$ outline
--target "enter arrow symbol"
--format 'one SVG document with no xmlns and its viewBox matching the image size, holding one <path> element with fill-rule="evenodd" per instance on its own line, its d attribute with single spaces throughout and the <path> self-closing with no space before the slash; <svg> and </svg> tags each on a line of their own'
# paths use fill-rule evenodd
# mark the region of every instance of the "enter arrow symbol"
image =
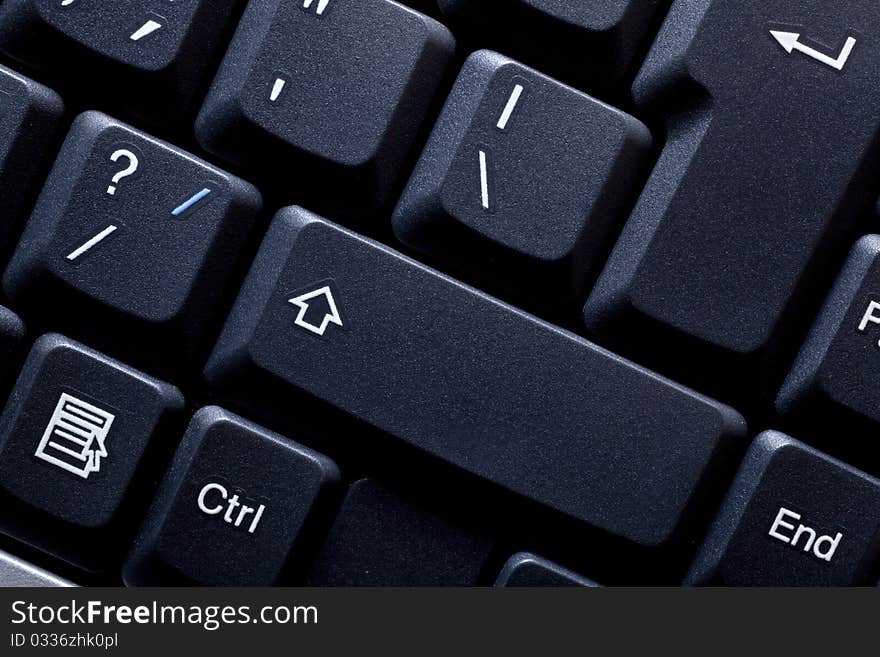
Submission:
<svg viewBox="0 0 880 657">
<path fill-rule="evenodd" d="M 843 70 L 857 42 L 856 38 L 848 37 L 839 55 L 835 59 L 800 42 L 800 34 L 791 32 L 770 30 L 770 33 L 785 50 L 789 55 L 794 51 L 800 52 L 808 56 L 839 71 Z"/>
<path fill-rule="evenodd" d="M 288 300 L 289 303 L 299 308 L 299 312 L 294 324 L 300 327 L 320 336 L 324 335 L 331 323 L 343 328 L 342 318 L 332 291 L 329 285 L 324 286 L 305 293 Z M 319 324 L 308 321 L 307 315 L 318 316 L 323 309 L 323 314 Z"/>
</svg>

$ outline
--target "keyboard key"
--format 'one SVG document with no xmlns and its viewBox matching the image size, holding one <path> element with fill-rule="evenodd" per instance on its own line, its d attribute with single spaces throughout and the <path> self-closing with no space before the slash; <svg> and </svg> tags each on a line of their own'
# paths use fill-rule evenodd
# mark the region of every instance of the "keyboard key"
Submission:
<svg viewBox="0 0 880 657">
<path fill-rule="evenodd" d="M 25 328 L 20 318 L 7 308 L 0 306 L 0 389 L 4 394 L 7 390 L 6 384 L 11 382 L 13 378 L 17 374 L 20 363 L 19 356 L 25 336 Z"/>
<path fill-rule="evenodd" d="M 810 334 L 777 400 L 777 407 L 782 414 L 801 420 L 803 424 L 826 430 L 859 423 L 872 431 L 880 420 L 880 392 L 875 385 L 877 369 L 880 365 L 880 247 L 880 236 L 872 235 L 861 239 L 856 245 Z M 835 440 L 842 438 L 834 429 Z"/>
<path fill-rule="evenodd" d="M 577 86 L 604 89 L 619 87 L 631 72 L 643 44 L 650 35 L 652 21 L 664 3 L 660 0 L 610 0 L 573 2 L 569 0 L 514 0 L 500 1 L 472 0 L 439 0 L 440 8 L 457 29 L 465 30 L 473 39 L 510 54 L 546 72 L 571 82 Z"/>
<path fill-rule="evenodd" d="M 5 252 L 10 248 L 20 226 L 30 208 L 43 168 L 48 162 L 47 157 L 54 140 L 64 108 L 61 98 L 52 90 L 5 67 L 0 66 L 0 196 L 3 200 L 3 217 L 0 223 L 0 251 Z"/>
<path fill-rule="evenodd" d="M 6 0 L 0 8 L 0 50 L 20 62 L 65 84 L 76 97 L 102 100 L 115 109 L 160 125 L 191 115 L 194 103 L 203 86 L 205 76 L 216 57 L 239 0 L 175 0 L 171 2 L 147 3 L 136 0 L 116 0 L 112 3 L 95 0 Z"/>
<path fill-rule="evenodd" d="M 24 315 L 114 352 L 119 351 L 140 365 L 170 369 L 197 359 L 205 332 L 217 321 L 217 311 L 229 289 L 240 255 L 261 205 L 260 195 L 251 185 L 184 152 L 102 114 L 88 112 L 75 121 L 4 278 L 4 289 Z"/>
<path fill-rule="evenodd" d="M 197 138 L 207 150 L 277 181 L 288 201 L 291 194 L 301 196 L 317 208 L 359 219 L 369 209 L 378 209 L 385 203 L 449 63 L 455 44 L 449 31 L 434 20 L 389 0 L 324 0 L 320 2 L 290 2 L 286 0 L 251 0 L 196 124 Z"/>
<path fill-rule="evenodd" d="M 736 466 L 727 453 L 744 440 L 744 422 L 736 412 L 649 373 L 595 346 L 443 276 L 383 246 L 338 227 L 300 208 L 287 208 L 276 217 L 205 371 L 210 384 L 283 422 L 285 406 L 297 400 L 309 407 L 317 399 L 353 418 L 496 486 L 637 545 L 652 548 L 675 548 L 712 497 L 711 486 Z M 328 436 L 347 435 L 334 428 L 328 411 L 322 429 Z M 269 394 L 284 400 L 284 407 L 268 402 Z"/>
<path fill-rule="evenodd" d="M 91 571 L 106 571 L 116 566 L 141 517 L 137 493 L 150 475 L 140 465 L 154 436 L 163 437 L 184 404 L 178 389 L 59 335 L 47 335 L 36 341 L 0 420 L 0 531 Z"/>
<path fill-rule="evenodd" d="M 820 586 L 875 585 L 880 574 L 880 481 L 777 432 L 766 432 L 758 437 L 748 453 L 738 476 L 686 580 L 689 585 L 717 584 L 727 586 Z"/>
<path fill-rule="evenodd" d="M 436 17 L 440 17 L 440 13 L 437 0 L 406 0 L 400 3 L 429 16 Z"/>
<path fill-rule="evenodd" d="M 45 570 L 5 552 L 0 549 L 0 588 L 21 587 L 72 587 L 76 585 Z"/>
<path fill-rule="evenodd" d="M 518 553 L 510 558 L 503 568 L 494 586 L 503 587 L 598 587 L 598 584 L 545 559 L 529 553 Z"/>
<path fill-rule="evenodd" d="M 468 58 L 393 218 L 395 233 L 405 244 L 453 263 L 476 278 L 490 280 L 494 286 L 547 304 L 573 298 L 601 265 L 623 205 L 633 197 L 652 140 L 646 127 L 634 118 L 501 55 L 484 50 Z"/>
<path fill-rule="evenodd" d="M 208 407 L 195 414 L 122 572 L 126 583 L 131 586 L 186 585 L 270 586 L 278 581 L 301 532 L 322 498 L 339 477 L 337 466 L 326 457 L 216 407 Z"/>
<path fill-rule="evenodd" d="M 636 82 L 634 92 L 642 111 L 667 117 L 668 140 L 654 172 L 585 308 L 588 327 L 644 362 L 693 383 L 724 390 L 724 397 L 775 396 L 800 332 L 807 327 L 822 290 L 844 256 L 861 215 L 876 199 L 876 181 L 880 175 L 880 117 L 874 109 L 880 102 L 880 16 L 872 3 L 774 0 L 749 4 L 706 0 L 697 12 L 691 2 L 676 2 Z"/>
<path fill-rule="evenodd" d="M 352 485 L 307 577 L 308 586 L 473 586 L 478 584 L 480 576 L 488 561 L 493 544 L 489 539 L 421 508 L 403 496 L 368 479 L 363 479 Z"/>
</svg>

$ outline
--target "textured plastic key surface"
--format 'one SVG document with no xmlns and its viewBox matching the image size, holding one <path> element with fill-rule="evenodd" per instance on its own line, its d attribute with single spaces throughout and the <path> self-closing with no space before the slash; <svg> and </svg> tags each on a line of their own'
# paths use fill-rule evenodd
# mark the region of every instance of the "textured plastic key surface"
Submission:
<svg viewBox="0 0 880 657">
<path fill-rule="evenodd" d="M 661 114 L 667 118 L 668 138 L 655 170 L 586 306 L 587 326 L 652 365 L 686 379 L 725 389 L 725 394 L 775 394 L 800 333 L 806 330 L 825 286 L 833 279 L 836 263 L 844 257 L 862 210 L 869 209 L 877 195 L 880 106 L 880 15 L 873 0 L 845 2 L 769 0 L 697 0 L 676 2 L 636 82 L 634 94 L 643 112 Z"/>
<path fill-rule="evenodd" d="M 289 200 L 306 198 L 312 206 L 351 217 L 361 217 L 367 208 L 379 208 L 388 196 L 441 81 L 454 48 L 454 40 L 446 28 L 434 20 L 389 0 L 353 0 L 306 3 L 281 0 L 251 0 L 198 119 L 196 133 L 204 148 L 277 180 L 283 196 Z"/>
<path fill-rule="evenodd" d="M 104 115 L 92 112 L 81 115 L 74 123 L 5 276 L 4 289 L 25 316 L 31 316 L 109 350 L 121 351 L 138 364 L 190 362 L 197 356 L 205 331 L 220 320 L 216 314 L 229 292 L 241 250 L 261 206 L 260 195 L 253 186 L 178 149 Z"/>
<path fill-rule="evenodd" d="M 880 361 L 880 236 L 873 235 L 862 238 L 855 247 L 798 357 L 777 401 L 779 411 L 821 430 L 833 431 L 837 440 L 844 439 L 838 435 L 839 428 L 854 421 L 866 427 L 872 434 L 880 420 L 880 390 L 875 383 Z M 880 444 L 873 444 L 874 451 L 880 449 Z M 851 435 L 850 439 L 860 439 L 858 435 Z"/>
<path fill-rule="evenodd" d="M 609 237 L 622 222 L 621 209 L 636 193 L 652 137 L 641 121 L 494 52 L 480 51 L 467 60 L 393 217 L 395 232 L 402 241 L 495 286 L 548 303 L 559 303 L 572 298 L 597 271 L 607 250 Z"/>
<path fill-rule="evenodd" d="M 71 587 L 76 585 L 66 580 L 10 554 L 0 550 L 0 588 L 19 587 Z"/>
<path fill-rule="evenodd" d="M 0 388 L 5 392 L 8 384 L 17 373 L 17 369 L 20 363 L 19 355 L 25 336 L 25 328 L 23 323 L 17 315 L 5 307 L 0 306 Z"/>
<path fill-rule="evenodd" d="M 503 0 L 438 0 L 441 11 L 449 17 L 456 29 L 464 29 L 476 41 L 490 44 L 540 69 L 583 87 L 609 89 L 619 87 L 631 72 L 643 45 L 651 37 L 651 24 L 661 8 L 669 3 L 664 0 Z"/>
<path fill-rule="evenodd" d="M 876 585 L 880 567 L 880 481 L 823 454 L 781 433 L 767 431 L 755 440 L 707 538 L 687 578 L 687 584 L 716 584 L 732 586 L 819 586 Z"/>
<path fill-rule="evenodd" d="M 334 523 L 307 576 L 306 584 L 312 586 L 476 586 L 491 554 L 493 542 L 486 537 L 420 507 L 410 499 L 369 479 L 364 479 L 352 484 Z"/>
<path fill-rule="evenodd" d="M 146 3 L 141 0 L 115 0 L 111 3 L 100 0 L 5 0 L 0 7 L 0 51 L 30 67 L 53 76 L 79 97 L 99 99 L 149 121 L 162 124 L 192 114 L 192 106 L 205 82 L 204 78 L 223 44 L 223 37 L 241 0 L 180 0 Z"/>
<path fill-rule="evenodd" d="M 504 566 L 494 586 L 507 587 L 599 587 L 596 583 L 547 560 L 530 553 L 519 553 L 512 556 Z"/>
<path fill-rule="evenodd" d="M 61 98 L 52 90 L 5 67 L 0 66 L 0 197 L 2 201 L 2 217 L 0 221 L 0 253 L 4 253 L 12 246 L 10 242 L 30 209 L 28 205 L 34 192 L 42 181 L 38 179 L 42 168 L 48 161 L 49 152 L 64 108 Z"/>
<path fill-rule="evenodd" d="M 135 502 L 149 475 L 141 466 L 153 438 L 168 440 L 166 433 L 183 406 L 183 398 L 177 389 L 59 335 L 47 335 L 36 341 L 0 420 L 0 530 L 90 571 L 109 570 L 118 564 L 143 511 Z"/>
<path fill-rule="evenodd" d="M 127 585 L 188 585 L 267 586 L 277 583 L 301 532 L 324 495 L 339 479 L 338 469 L 330 459 L 219 408 L 211 407 L 200 410 L 193 418 L 124 567 L 123 574 Z"/>
<path fill-rule="evenodd" d="M 674 547 L 690 529 L 698 508 L 712 498 L 711 484 L 721 482 L 731 464 L 727 452 L 742 440 L 745 424 L 736 412 L 649 373 L 573 335 L 566 333 L 296 207 L 282 210 L 273 223 L 206 369 L 210 383 L 262 407 L 264 413 L 283 413 L 256 390 L 274 391 L 286 399 L 318 399 L 404 442 L 505 489 L 640 546 Z"/>
</svg>

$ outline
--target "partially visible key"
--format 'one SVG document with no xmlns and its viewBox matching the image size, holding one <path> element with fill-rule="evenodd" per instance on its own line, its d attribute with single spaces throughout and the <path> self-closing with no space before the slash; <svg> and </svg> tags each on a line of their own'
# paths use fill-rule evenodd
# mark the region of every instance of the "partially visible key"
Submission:
<svg viewBox="0 0 880 657">
<path fill-rule="evenodd" d="M 320 402 L 339 411 L 337 422 L 355 420 L 499 487 L 633 545 L 666 555 L 693 531 L 719 482 L 736 467 L 736 450 L 744 439 L 745 423 L 735 411 L 661 378 L 591 344 L 427 268 L 379 244 L 356 235 L 299 208 L 288 208 L 277 214 L 207 366 L 206 377 L 223 394 L 234 396 L 283 422 L 287 404 Z M 333 439 L 351 434 L 352 429 L 334 431 L 334 414 L 327 411 L 320 431 Z M 284 405 L 272 403 L 271 396 L 284 400 Z"/>
<path fill-rule="evenodd" d="M 494 586 L 503 587 L 599 587 L 596 583 L 554 563 L 533 554 L 523 552 L 513 555 L 505 564 Z"/>
<path fill-rule="evenodd" d="M 660 9 L 666 6 L 667 0 L 498 0 L 438 0 L 441 10 L 457 28 L 463 30 L 474 38 L 521 59 L 527 63 L 578 86 L 606 90 L 618 88 L 630 75 L 643 45 L 652 35 L 652 24 Z"/>
<path fill-rule="evenodd" d="M 340 475 L 332 460 L 219 408 L 209 407 L 196 412 L 142 527 L 122 572 L 126 583 L 131 586 L 186 585 L 267 586 L 277 583 L 303 530 Z"/>
<path fill-rule="evenodd" d="M 154 123 L 163 125 L 191 114 L 196 99 L 240 0 L 175 0 L 148 3 L 141 0 L 115 0 L 111 3 L 100 0 L 6 0 L 0 7 L 0 50 L 30 67 L 54 76 L 80 98 L 99 98 L 113 107 Z"/>
<path fill-rule="evenodd" d="M 143 513 L 139 500 L 150 477 L 156 476 L 141 467 L 153 439 L 166 440 L 184 401 L 178 389 L 59 335 L 47 335 L 36 341 L 0 419 L 0 531 L 90 571 L 105 571 L 117 567 Z"/>
<path fill-rule="evenodd" d="M 837 429 L 857 422 L 872 434 L 880 420 L 880 390 L 876 384 L 877 374 L 880 369 L 880 235 L 863 237 L 855 246 L 841 274 L 799 355 L 777 399 L 777 409 L 783 414 L 819 431 L 833 432 L 836 440 L 843 440 Z M 880 451 L 880 444 L 869 438 L 873 451 Z M 851 435 L 852 440 L 865 442 L 856 435 Z"/>
<path fill-rule="evenodd" d="M 686 580 L 688 585 L 761 586 L 819 586 L 876 585 L 880 571 L 880 481 L 778 432 L 765 432 L 755 440 Z"/>
<path fill-rule="evenodd" d="M 482 50 L 468 59 L 392 218 L 396 235 L 405 243 L 457 267 L 483 283 L 547 306 L 573 298 L 596 273 L 622 218 L 621 211 L 638 189 L 651 141 L 650 133 L 640 121 L 497 53 Z"/>
<path fill-rule="evenodd" d="M 4 253 L 9 249 L 22 221 L 30 209 L 29 205 L 37 187 L 42 181 L 39 176 L 48 159 L 64 109 L 63 101 L 54 91 L 5 67 L 0 66 L 0 197 L 2 201 L 2 216 L 0 220 L 0 252 Z"/>
<path fill-rule="evenodd" d="M 491 539 L 423 508 L 399 493 L 368 479 L 364 479 L 352 484 L 335 521 L 306 578 L 308 586 L 476 586 L 486 566 L 494 544 Z"/>
<path fill-rule="evenodd" d="M 71 582 L 10 554 L 0 549 L 0 588 L 21 587 L 72 587 L 77 586 Z"/>
<path fill-rule="evenodd" d="M 7 385 L 18 372 L 18 368 L 20 364 L 19 354 L 21 350 L 25 335 L 25 326 L 19 317 L 7 308 L 0 306 L 0 391 L 5 394 L 7 390 Z"/>
<path fill-rule="evenodd" d="M 4 290 L 26 317 L 132 359 L 136 364 L 169 370 L 198 358 L 206 331 L 212 327 L 240 261 L 240 254 L 262 204 L 255 187 L 185 152 L 105 115 L 89 111 L 75 120 L 3 280 Z"/>
<path fill-rule="evenodd" d="M 286 201 L 305 199 L 323 211 L 358 219 L 385 204 L 444 75 L 454 49 L 454 38 L 439 22 L 388 0 L 251 0 L 195 125 L 197 137 L 207 150 L 278 181 Z"/>
<path fill-rule="evenodd" d="M 816 294 L 831 282 L 837 261 L 843 259 L 863 213 L 873 208 L 880 171 L 880 66 L 880 15 L 873 0 L 834 3 L 823 0 L 744 2 L 721 0 L 677 0 L 634 86 L 635 97 L 642 111 L 665 116 L 669 135 L 660 159 L 585 309 L 587 327 L 646 363 L 731 398 L 742 396 L 772 398 L 821 298 Z"/>
<path fill-rule="evenodd" d="M 440 13 L 437 0 L 405 0 L 399 4 L 405 5 L 422 13 L 434 17 L 439 17 Z"/>
</svg>

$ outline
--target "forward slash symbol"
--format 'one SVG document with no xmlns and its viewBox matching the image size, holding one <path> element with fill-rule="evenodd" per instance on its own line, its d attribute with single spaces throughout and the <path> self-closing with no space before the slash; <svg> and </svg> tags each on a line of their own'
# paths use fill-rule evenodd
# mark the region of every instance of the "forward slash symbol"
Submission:
<svg viewBox="0 0 880 657">
<path fill-rule="evenodd" d="M 159 30 L 163 27 L 161 23 L 151 19 L 146 22 L 130 36 L 130 40 L 137 42 Z"/>
<path fill-rule="evenodd" d="M 506 129 L 510 119 L 517 105 L 524 90 L 523 86 L 519 84 L 516 84 L 496 125 L 497 128 L 503 131 Z"/>
<path fill-rule="evenodd" d="M 172 216 L 179 217 L 193 209 L 212 193 L 211 188 L 204 188 L 182 203 L 172 211 Z"/>
<path fill-rule="evenodd" d="M 113 233 L 119 228 L 115 225 L 109 225 L 109 226 L 83 244 L 65 257 L 69 261 L 74 261 L 97 245 Z"/>
</svg>

